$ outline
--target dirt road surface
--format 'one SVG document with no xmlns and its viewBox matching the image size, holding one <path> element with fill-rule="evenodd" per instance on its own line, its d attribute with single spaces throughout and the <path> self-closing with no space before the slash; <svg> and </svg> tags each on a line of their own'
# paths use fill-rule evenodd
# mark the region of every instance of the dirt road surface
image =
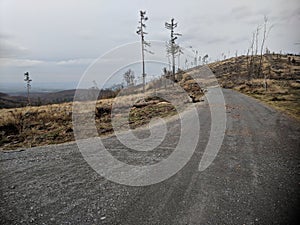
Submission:
<svg viewBox="0 0 300 225">
<path fill-rule="evenodd" d="M 224 90 L 227 116 L 227 129 L 223 144 L 213 163 L 204 171 L 198 172 L 199 162 L 207 143 L 210 127 L 210 112 L 207 104 L 198 106 L 201 127 L 199 140 L 196 151 L 186 166 L 175 175 L 160 183 L 149 186 L 139 187 L 126 186 L 111 182 L 95 172 L 83 158 L 75 143 L 33 148 L 12 152 L 0 152 L 1 183 L 0 188 L 0 224 L 128 224 L 132 225 L 149 224 L 181 225 L 192 224 L 296 224 L 296 217 L 299 210 L 299 194 L 300 124 L 277 111 L 268 107 L 254 99 L 230 90 Z M 145 152 L 136 152 L 122 146 L 115 137 L 105 138 L 104 143 L 114 157 L 132 165 L 155 163 L 169 155 L 177 142 L 180 130 L 179 120 L 168 123 L 171 135 L 167 136 L 162 146 L 155 151 Z M 140 137 L 147 136 L 147 131 L 141 132 Z"/>
</svg>

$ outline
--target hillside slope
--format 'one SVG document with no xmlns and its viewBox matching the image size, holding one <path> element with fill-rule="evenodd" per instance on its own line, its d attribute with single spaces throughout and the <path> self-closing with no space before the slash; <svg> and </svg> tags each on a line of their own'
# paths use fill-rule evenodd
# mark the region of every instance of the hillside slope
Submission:
<svg viewBox="0 0 300 225">
<path fill-rule="evenodd" d="M 218 79 L 221 86 L 225 88 L 231 88 L 254 97 L 268 103 L 276 108 L 284 111 L 296 118 L 300 119 L 300 72 L 300 56 L 274 55 L 265 55 L 263 59 L 263 65 L 261 74 L 249 73 L 249 58 L 242 56 L 208 64 L 208 65 Z M 19 148 L 17 147 L 44 145 L 69 141 L 74 140 L 72 126 L 72 103 L 53 104 L 46 106 L 18 108 L 19 109 L 0 109 L 0 148 L 11 149 Z M 140 103 L 132 108 L 130 116 L 130 125 L 132 129 L 148 123 L 153 118 L 162 116 L 163 117 L 177 114 L 176 111 L 172 105 L 164 100 L 151 97 L 147 97 L 145 101 Z M 103 99 L 96 104 L 96 126 L 99 134 L 104 135 L 112 133 L 111 116 L 110 116 L 113 99 Z M 178 82 L 183 89 L 190 95 L 192 102 L 201 101 L 205 92 L 197 85 L 197 82 L 189 77 L 189 72 L 197 70 L 197 67 L 178 73 L 176 76 Z M 167 91 L 170 96 L 176 97 L 172 91 L 172 85 L 166 86 L 162 79 L 148 83 L 147 88 L 147 92 L 151 92 L 158 93 Z M 59 101 L 72 101 L 75 90 L 69 90 L 45 95 L 44 101 L 49 102 L 56 98 Z M 137 86 L 124 89 L 124 102 L 141 92 L 141 87 Z M 5 98 L 5 104 L 9 104 L 10 100 L 14 104 L 13 99 L 4 94 L 0 94 L 0 101 Z M 109 97 L 116 93 L 108 90 L 101 93 L 103 94 L 98 98 Z M 22 97 L 23 102 L 17 104 L 26 104 L 26 98 Z M 90 94 L 94 90 L 81 90 Z M 260 57 L 256 57 L 257 62 Z"/>
<path fill-rule="evenodd" d="M 260 74 L 258 71 L 259 56 L 254 57 L 254 62 L 251 66 L 251 61 L 250 57 L 242 56 L 210 64 L 209 66 L 218 78 L 221 86 L 225 88 L 231 88 L 261 100 L 278 109 L 287 113 L 293 117 L 300 120 L 300 55 L 290 55 L 270 54 L 268 55 L 264 55 L 262 61 L 262 68 Z"/>
</svg>

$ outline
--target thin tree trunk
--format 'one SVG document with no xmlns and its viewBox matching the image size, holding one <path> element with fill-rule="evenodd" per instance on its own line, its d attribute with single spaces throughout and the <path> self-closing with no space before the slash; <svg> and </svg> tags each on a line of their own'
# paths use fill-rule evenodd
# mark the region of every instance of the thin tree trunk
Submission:
<svg viewBox="0 0 300 225">
<path fill-rule="evenodd" d="M 261 76 L 263 72 L 262 69 L 263 52 L 264 46 L 266 40 L 267 32 L 267 25 L 268 19 L 266 16 L 264 19 L 264 26 L 263 37 L 260 51 L 260 55 L 259 68 L 259 76 Z"/>
</svg>

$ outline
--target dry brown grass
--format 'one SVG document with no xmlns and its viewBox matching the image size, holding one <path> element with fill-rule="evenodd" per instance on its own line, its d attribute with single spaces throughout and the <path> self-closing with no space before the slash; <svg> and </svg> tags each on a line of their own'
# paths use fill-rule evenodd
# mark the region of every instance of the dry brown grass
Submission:
<svg viewBox="0 0 300 225">
<path fill-rule="evenodd" d="M 268 89 L 266 91 L 263 85 L 263 79 L 256 79 L 241 85 L 234 88 L 236 90 L 249 95 L 258 99 L 266 103 L 279 110 L 284 112 L 300 121 L 300 84 L 295 81 L 291 80 L 267 80 L 268 85 Z"/>
<path fill-rule="evenodd" d="M 22 147 L 29 147 L 54 143 L 61 143 L 67 140 L 72 140 L 73 137 L 71 132 L 71 103 L 64 103 L 64 104 L 34 107 L 30 107 L 11 109 L 4 109 L 0 110 L 0 132 L 1 130 L 0 139 L 0 146 L 6 149 Z"/>
<path fill-rule="evenodd" d="M 286 113 L 299 120 L 300 118 L 300 82 L 299 84 L 300 76 L 300 56 L 293 56 L 273 54 L 263 56 L 262 74 L 259 77 L 256 73 L 249 75 L 247 68 L 247 56 L 242 56 L 225 60 L 220 62 L 216 62 L 208 65 L 217 77 L 221 86 L 227 88 L 232 88 L 256 98 Z M 265 91 L 263 78 L 265 74 L 267 77 L 268 89 Z M 255 59 L 257 63 L 259 58 L 257 55 Z M 295 59 L 295 63 L 291 63 L 291 59 Z M 260 77 L 260 79 L 256 78 Z"/>
<path fill-rule="evenodd" d="M 0 148 L 5 149 L 10 149 L 25 148 L 44 145 L 61 143 L 75 140 L 74 139 L 72 124 L 72 103 L 62 103 L 64 104 L 59 104 L 35 107 L 31 107 L 11 109 L 0 109 Z M 169 103 L 162 100 L 154 100 L 150 97 L 143 103 L 142 107 L 132 107 L 130 112 L 129 123 L 132 129 L 149 123 L 152 118 L 171 116 L 177 113 L 174 107 Z M 113 133 L 113 130 L 111 122 L 111 110 L 114 99 L 105 99 L 97 102 L 96 104 L 95 115 L 96 126 L 99 135 L 105 135 Z M 119 97 L 119 102 L 126 104 L 144 96 L 140 94 L 138 95 L 127 95 Z"/>
</svg>

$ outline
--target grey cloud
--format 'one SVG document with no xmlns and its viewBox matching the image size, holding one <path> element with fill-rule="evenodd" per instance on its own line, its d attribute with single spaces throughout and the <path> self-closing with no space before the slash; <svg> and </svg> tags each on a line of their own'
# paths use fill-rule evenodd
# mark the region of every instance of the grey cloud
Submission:
<svg viewBox="0 0 300 225">
<path fill-rule="evenodd" d="M 207 53 L 212 57 L 219 57 L 220 52 L 226 52 L 234 48 L 241 52 L 248 47 L 248 41 L 257 25 L 263 23 L 263 15 L 267 15 L 270 19 L 270 25 L 276 23 L 276 29 L 272 30 L 268 46 L 275 51 L 282 49 L 299 52 L 297 46 L 292 44 L 299 40 L 299 33 L 296 28 L 299 20 L 300 10 L 298 0 L 267 0 L 237 1 L 239 0 L 217 1 L 192 0 L 187 2 L 170 0 L 157 2 L 153 1 L 128 0 L 120 1 L 117 8 L 114 1 L 91 1 L 77 0 L 76 2 L 55 0 L 51 1 L 40 1 L 30 0 L 26 1 L 10 0 L 15 4 L 8 4 L 1 15 L 0 42 L 0 56 L 16 60 L 5 60 L 6 66 L 5 71 L 0 67 L 2 77 L 8 74 L 17 74 L 15 70 L 24 69 L 13 65 L 29 65 L 42 78 L 44 74 L 53 74 L 50 79 L 71 79 L 83 72 L 86 67 L 89 58 L 98 57 L 120 45 L 141 40 L 135 33 L 138 22 L 140 9 L 146 10 L 149 17 L 146 40 L 156 40 L 167 41 L 170 37 L 170 32 L 164 28 L 164 23 L 174 17 L 178 25 L 175 31 L 184 34 L 175 42 L 185 47 L 191 45 L 202 54 Z M 17 35 L 13 37 L 10 32 Z M 151 50 L 155 52 L 153 45 Z M 112 65 L 108 61 L 108 66 Z"/>
<path fill-rule="evenodd" d="M 5 58 L 18 57 L 26 55 L 28 53 L 28 49 L 16 43 L 9 39 L 8 40 L 8 36 L 2 35 L 0 35 L 0 56 L 1 58 Z"/>
<path fill-rule="evenodd" d="M 249 7 L 243 6 L 238 6 L 240 7 L 236 7 L 231 10 L 231 15 L 236 19 L 243 19 L 249 17 L 253 15 L 253 13 Z"/>
<path fill-rule="evenodd" d="M 182 38 L 182 42 L 185 43 L 197 43 L 201 45 L 212 45 L 222 43 L 227 43 L 229 40 L 230 39 L 226 36 L 208 35 L 207 34 L 205 35 L 201 34 L 203 35 L 186 35 L 185 38 Z"/>
<path fill-rule="evenodd" d="M 57 65 L 66 66 L 76 66 L 76 65 L 80 66 L 84 65 L 88 65 L 95 59 L 85 58 L 80 58 L 78 59 L 72 59 L 64 60 L 56 62 Z"/>
<path fill-rule="evenodd" d="M 239 7 L 233 8 L 231 11 L 231 15 L 236 19 L 244 21 L 249 24 L 255 24 L 259 22 L 265 15 L 267 16 L 271 14 L 272 10 L 269 8 L 252 9 L 249 7 L 245 6 L 241 6 Z"/>
<path fill-rule="evenodd" d="M 22 59 L 4 58 L 0 58 L 0 66 L 3 67 L 22 67 L 26 68 L 35 66 L 40 65 L 44 63 L 46 63 L 45 62 L 38 60 L 26 59 Z"/>
<path fill-rule="evenodd" d="M 95 32 L 91 30 L 83 30 L 79 31 L 79 32 L 77 36 L 81 39 L 86 40 L 90 40 L 94 38 L 95 38 Z"/>
<path fill-rule="evenodd" d="M 221 42 L 225 42 L 228 41 L 228 38 L 224 36 L 225 37 L 221 37 L 217 36 L 215 37 L 210 37 L 208 38 L 207 36 L 206 40 L 203 40 L 205 44 L 216 44 Z"/>
<path fill-rule="evenodd" d="M 5 33 L 2 33 L 1 31 L 0 36 L 0 40 L 5 39 L 9 39 L 13 38 L 13 35 Z"/>
<path fill-rule="evenodd" d="M 228 42 L 231 44 L 235 44 L 242 43 L 249 40 L 249 37 L 245 36 L 241 37 L 240 37 L 232 39 Z"/>
<path fill-rule="evenodd" d="M 273 18 L 278 21 L 280 22 L 278 23 L 282 23 L 289 22 L 287 21 L 294 19 L 298 19 L 299 21 L 300 17 L 300 8 L 296 8 L 292 10 L 282 10 L 279 15 L 280 16 L 275 17 L 275 15 Z"/>
</svg>

